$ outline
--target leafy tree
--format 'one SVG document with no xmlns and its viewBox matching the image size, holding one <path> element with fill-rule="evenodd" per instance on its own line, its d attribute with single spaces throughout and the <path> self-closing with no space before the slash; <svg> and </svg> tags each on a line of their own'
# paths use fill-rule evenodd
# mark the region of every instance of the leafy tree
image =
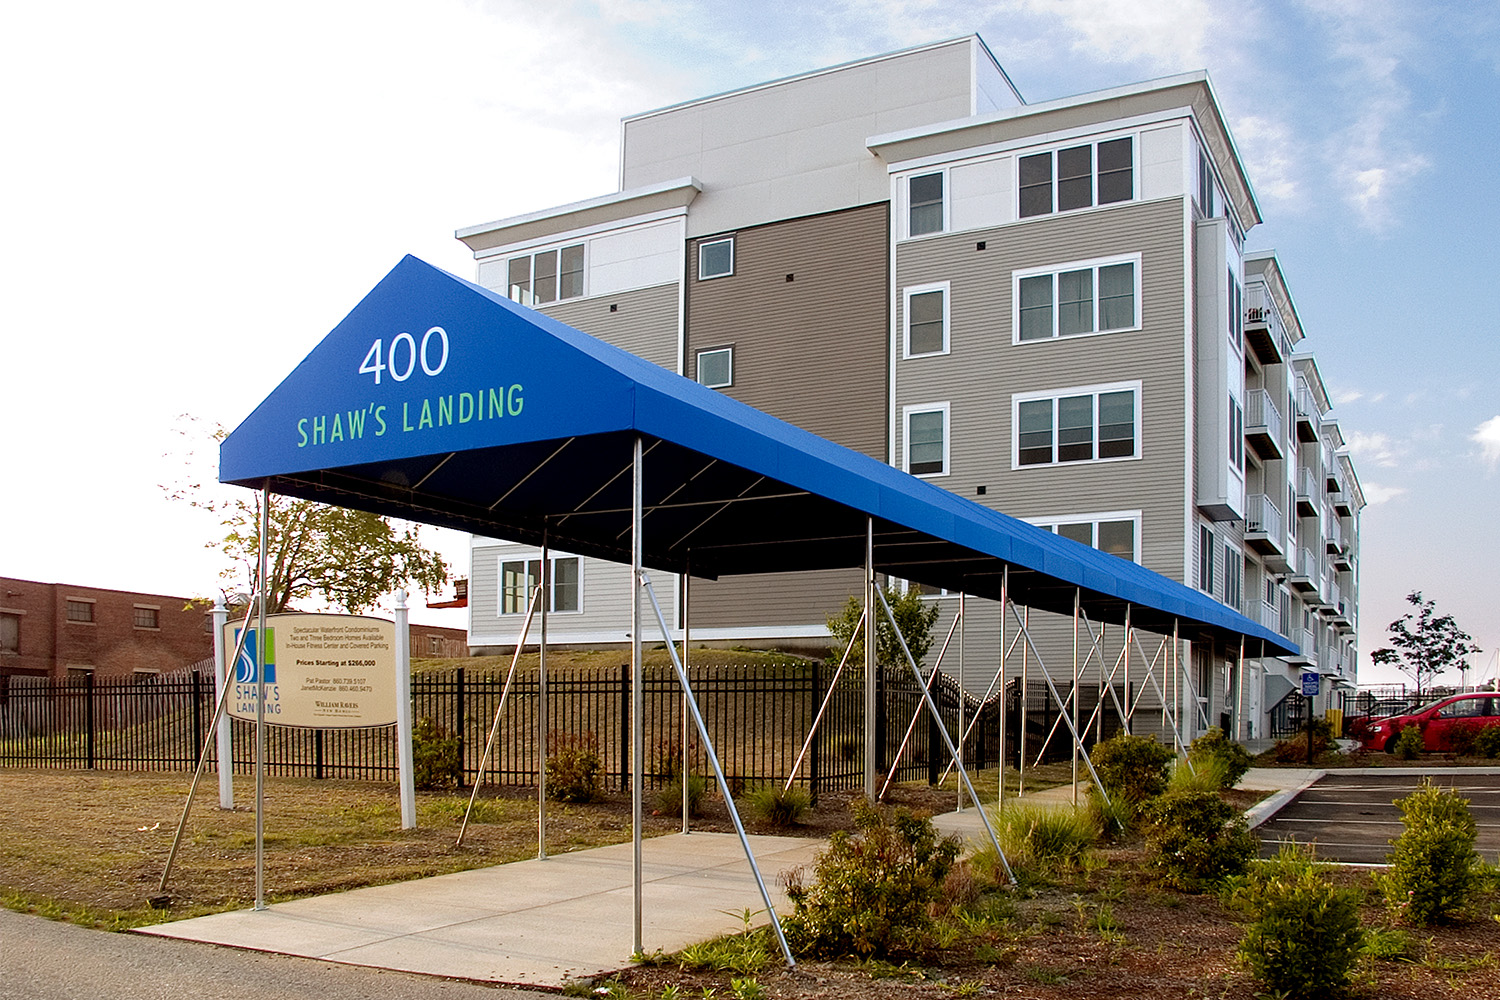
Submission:
<svg viewBox="0 0 1500 1000">
<path fill-rule="evenodd" d="M 416 524 L 398 524 L 376 514 L 272 494 L 269 503 L 267 614 L 280 613 L 304 601 L 319 600 L 356 615 L 373 608 L 384 595 L 398 588 L 419 588 L 430 593 L 445 585 L 450 571 L 441 555 L 422 546 Z M 171 497 L 217 516 L 225 532 L 220 540 L 205 543 L 207 548 L 221 550 L 229 564 L 219 573 L 227 589 L 252 590 L 260 557 L 260 493 L 191 481 L 164 488 Z M 226 435 L 220 426 L 208 435 L 216 443 Z"/>
<path fill-rule="evenodd" d="M 932 644 L 931 628 L 938 614 L 937 603 L 923 600 L 916 587 L 909 588 L 904 595 L 889 585 L 884 591 L 908 648 L 919 667 Z M 842 658 L 847 647 L 851 664 L 863 662 L 864 650 L 863 629 L 855 636 L 862 609 L 861 599 L 851 595 L 841 612 L 827 620 L 832 639 L 830 654 L 835 659 Z M 880 666 L 904 670 L 905 660 L 889 619 L 877 602 L 876 617 L 878 622 L 876 659 Z"/>
<path fill-rule="evenodd" d="M 1388 626 L 1391 646 L 1371 652 L 1371 662 L 1393 666 L 1415 679 L 1419 702 L 1424 686 L 1450 668 L 1461 664 L 1466 656 L 1481 651 L 1468 633 L 1459 628 L 1451 615 L 1437 615 L 1435 601 L 1424 599 L 1421 591 L 1413 591 L 1405 598 L 1416 610 L 1403 615 Z"/>
</svg>

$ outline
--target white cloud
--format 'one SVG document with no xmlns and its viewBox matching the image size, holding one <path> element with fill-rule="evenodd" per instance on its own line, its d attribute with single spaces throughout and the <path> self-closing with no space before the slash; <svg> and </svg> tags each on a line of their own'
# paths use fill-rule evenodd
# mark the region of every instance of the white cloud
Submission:
<svg viewBox="0 0 1500 1000">
<path fill-rule="evenodd" d="M 1263 114 L 1233 118 L 1232 130 L 1258 196 L 1264 199 L 1285 203 L 1294 201 L 1300 192 L 1297 177 L 1302 143 L 1288 124 Z"/>
<path fill-rule="evenodd" d="M 1368 505 L 1373 506 L 1386 503 L 1408 492 L 1405 488 L 1387 486 L 1371 482 L 1361 483 L 1361 488 Z"/>
<path fill-rule="evenodd" d="M 1477 427 L 1469 439 L 1480 445 L 1484 462 L 1492 472 L 1500 463 L 1500 414 L 1476 426 Z"/>
<path fill-rule="evenodd" d="M 1202 67 L 1207 64 L 1207 42 L 1231 28 L 1219 8 L 1205 0 L 1155 0 L 1125 4 L 1101 3 L 1096 0 L 1020 0 L 1014 7 L 1025 14 L 1054 16 L 1074 39 L 1069 48 L 1107 61 L 1142 63 L 1167 73 Z M 1236 21 L 1244 11 L 1236 10 Z"/>
<path fill-rule="evenodd" d="M 1409 449 L 1404 443 L 1395 441 L 1385 433 L 1354 430 L 1347 433 L 1347 443 L 1351 452 L 1359 463 L 1391 468 L 1397 467 Z"/>
<path fill-rule="evenodd" d="M 1364 393 L 1356 389 L 1348 389 L 1335 394 L 1333 398 L 1334 405 L 1345 405 L 1356 401 L 1364 397 Z"/>
</svg>

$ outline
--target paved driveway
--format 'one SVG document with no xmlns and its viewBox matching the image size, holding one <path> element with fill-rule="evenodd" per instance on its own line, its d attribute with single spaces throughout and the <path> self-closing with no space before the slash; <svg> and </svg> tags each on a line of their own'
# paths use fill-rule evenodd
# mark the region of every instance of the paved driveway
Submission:
<svg viewBox="0 0 1500 1000">
<path fill-rule="evenodd" d="M 1390 841 L 1402 832 L 1401 816 L 1392 802 L 1412 792 L 1427 774 L 1440 786 L 1452 788 L 1468 800 L 1478 827 L 1478 849 L 1487 860 L 1493 861 L 1500 852 L 1500 768 L 1443 769 L 1381 768 L 1330 772 L 1255 831 L 1262 839 L 1262 857 L 1275 854 L 1281 841 L 1314 842 L 1320 859 L 1353 863 L 1384 863 Z"/>
</svg>

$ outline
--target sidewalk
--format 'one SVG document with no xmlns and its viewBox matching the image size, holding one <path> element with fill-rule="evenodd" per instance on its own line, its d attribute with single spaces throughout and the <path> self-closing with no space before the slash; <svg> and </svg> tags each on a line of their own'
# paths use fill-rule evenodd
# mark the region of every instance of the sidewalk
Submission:
<svg viewBox="0 0 1500 1000">
<path fill-rule="evenodd" d="M 1317 781 L 1326 772 L 1305 768 L 1251 768 L 1236 787 L 1254 791 L 1268 791 L 1274 793 L 1246 812 L 1247 823 L 1253 829 L 1267 821 L 1300 793 Z M 932 817 L 934 825 L 943 835 L 957 835 L 966 842 L 987 840 L 983 824 L 977 811 L 971 806 L 960 812 L 951 812 Z M 1020 803 L 1065 807 L 1074 802 L 1073 785 L 1063 785 L 1018 797 L 1008 793 L 1005 804 Z M 1080 805 L 1086 803 L 1090 782 L 1079 782 L 1077 801 Z M 985 806 L 993 809 L 995 802 L 988 801 Z"/>
<path fill-rule="evenodd" d="M 618 971 L 631 963 L 633 932 L 632 845 L 627 843 L 447 875 L 275 904 L 262 911 L 233 911 L 139 929 L 139 933 L 458 979 L 557 988 L 572 980 Z M 654 837 L 643 842 L 643 947 L 668 952 L 742 928 L 741 913 L 765 910 L 737 836 L 732 834 L 696 833 Z M 810 862 L 823 840 L 751 835 L 751 847 L 780 913 L 791 911 L 775 880 L 781 870 Z"/>
</svg>

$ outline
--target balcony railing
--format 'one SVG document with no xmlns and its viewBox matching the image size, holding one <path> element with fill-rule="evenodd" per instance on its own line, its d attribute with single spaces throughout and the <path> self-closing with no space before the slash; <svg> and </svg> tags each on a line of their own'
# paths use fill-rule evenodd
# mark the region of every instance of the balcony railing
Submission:
<svg viewBox="0 0 1500 1000">
<path fill-rule="evenodd" d="M 1247 496 L 1246 532 L 1264 534 L 1271 541 L 1275 543 L 1277 549 L 1283 549 L 1285 544 L 1285 523 L 1282 513 L 1270 497 L 1264 494 L 1251 494 Z"/>
<path fill-rule="evenodd" d="M 1247 392 L 1246 425 L 1246 438 L 1263 459 L 1280 459 L 1284 452 L 1285 430 L 1282 417 L 1269 392 L 1263 389 L 1255 389 Z"/>
<path fill-rule="evenodd" d="M 1279 318 L 1268 290 L 1262 282 L 1252 281 L 1245 289 L 1245 313 L 1246 337 L 1264 364 L 1284 363 L 1292 350 L 1287 332 Z"/>
</svg>

